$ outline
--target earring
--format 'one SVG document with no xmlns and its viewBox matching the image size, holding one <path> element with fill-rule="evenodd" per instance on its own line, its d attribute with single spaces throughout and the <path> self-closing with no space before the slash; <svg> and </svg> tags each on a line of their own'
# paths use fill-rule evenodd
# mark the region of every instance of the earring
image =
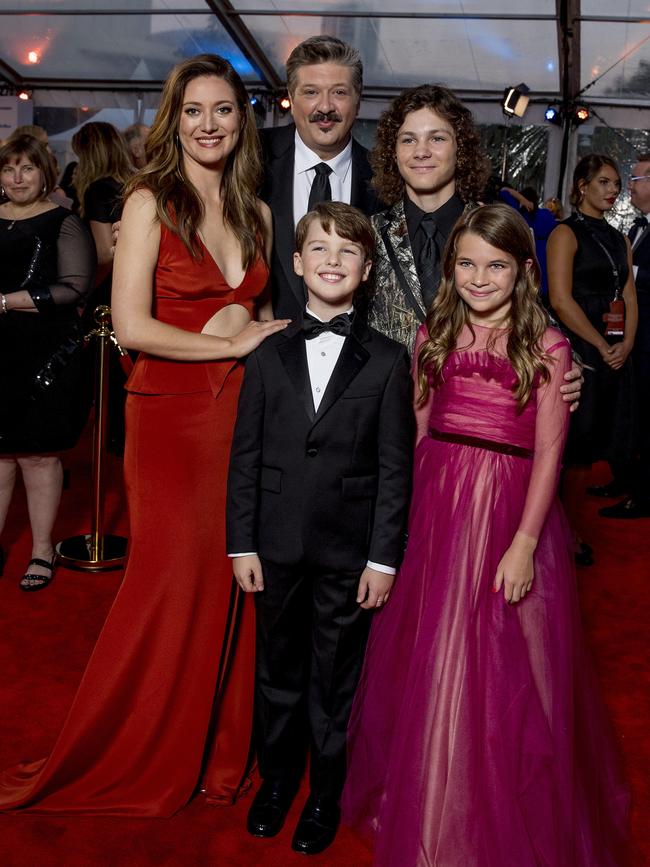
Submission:
<svg viewBox="0 0 650 867">
<path fill-rule="evenodd" d="M 47 189 L 46 184 L 44 184 L 42 190 L 42 194 L 45 195 Z"/>
<path fill-rule="evenodd" d="M 6 193 L 5 192 L 4 187 L 0 186 L 0 196 L 5 197 L 6 197 Z"/>
</svg>

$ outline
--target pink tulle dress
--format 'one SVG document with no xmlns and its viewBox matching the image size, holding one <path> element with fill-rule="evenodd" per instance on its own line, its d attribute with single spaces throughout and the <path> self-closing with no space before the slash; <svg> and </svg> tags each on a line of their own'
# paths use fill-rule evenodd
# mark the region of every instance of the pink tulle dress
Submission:
<svg viewBox="0 0 650 867">
<path fill-rule="evenodd" d="M 419 412 L 413 494 L 406 554 L 388 606 L 375 617 L 349 730 L 349 773 L 343 800 L 344 819 L 374 837 L 376 864 L 385 867 L 615 867 L 622 865 L 627 825 L 628 792 L 618 770 L 615 747 L 583 642 L 569 532 L 555 492 L 568 423 L 568 409 L 558 390 L 571 362 L 570 345 L 555 328 L 545 332 L 544 346 L 553 359 L 550 382 L 539 384 L 522 412 L 518 412 L 511 388 L 517 379 L 504 353 L 508 332 L 500 332 L 491 347 L 487 328 L 464 329 L 446 365 L 443 384 Z M 492 590 L 498 564 L 518 530 L 538 539 L 532 592 L 512 606 Z M 426 336 L 420 329 L 418 347 Z"/>
</svg>

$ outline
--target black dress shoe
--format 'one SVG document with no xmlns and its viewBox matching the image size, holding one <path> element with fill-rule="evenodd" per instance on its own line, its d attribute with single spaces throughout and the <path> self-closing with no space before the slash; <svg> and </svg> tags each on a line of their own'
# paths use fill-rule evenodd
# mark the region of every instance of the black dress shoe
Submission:
<svg viewBox="0 0 650 867">
<path fill-rule="evenodd" d="M 247 819 L 247 829 L 250 834 L 257 837 L 269 838 L 277 835 L 282 828 L 290 807 L 298 788 L 297 784 L 282 780 L 283 781 L 264 781 L 257 793 L 251 805 Z"/>
<path fill-rule="evenodd" d="M 650 503 L 646 501 L 640 501 L 633 498 L 628 498 L 612 506 L 604 507 L 599 510 L 599 515 L 608 518 L 629 519 L 650 517 Z"/>
<path fill-rule="evenodd" d="M 332 843 L 335 838 L 340 820 L 340 811 L 337 801 L 331 797 L 323 796 L 316 796 L 312 794 L 307 801 L 301 815 L 292 840 L 292 850 L 309 855 L 317 854 L 323 851 Z"/>
<path fill-rule="evenodd" d="M 588 486 L 586 490 L 588 495 L 604 498 L 614 498 L 626 495 L 628 493 L 627 486 L 615 479 L 606 484 L 598 485 Z"/>
</svg>

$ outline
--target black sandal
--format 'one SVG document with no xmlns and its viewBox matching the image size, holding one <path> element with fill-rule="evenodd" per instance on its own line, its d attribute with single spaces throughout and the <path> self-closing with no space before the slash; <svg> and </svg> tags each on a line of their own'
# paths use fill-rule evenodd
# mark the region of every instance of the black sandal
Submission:
<svg viewBox="0 0 650 867">
<path fill-rule="evenodd" d="M 34 564 L 49 569 L 51 574 L 49 576 L 27 571 L 23 576 L 19 584 L 20 589 L 26 592 L 33 592 L 43 589 L 48 586 L 54 577 L 55 569 L 55 554 L 50 562 L 40 558 L 34 558 L 29 561 L 28 566 Z"/>
</svg>

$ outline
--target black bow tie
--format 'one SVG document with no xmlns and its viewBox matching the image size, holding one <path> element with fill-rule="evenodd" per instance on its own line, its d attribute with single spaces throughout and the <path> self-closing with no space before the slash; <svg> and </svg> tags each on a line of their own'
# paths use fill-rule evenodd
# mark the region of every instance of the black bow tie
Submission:
<svg viewBox="0 0 650 867">
<path fill-rule="evenodd" d="M 328 322 L 322 322 L 305 313 L 302 326 L 302 329 L 306 339 L 312 339 L 324 332 L 330 332 L 342 336 L 348 336 L 351 330 L 352 322 L 351 316 L 347 313 L 340 314 L 334 317 Z"/>
</svg>

